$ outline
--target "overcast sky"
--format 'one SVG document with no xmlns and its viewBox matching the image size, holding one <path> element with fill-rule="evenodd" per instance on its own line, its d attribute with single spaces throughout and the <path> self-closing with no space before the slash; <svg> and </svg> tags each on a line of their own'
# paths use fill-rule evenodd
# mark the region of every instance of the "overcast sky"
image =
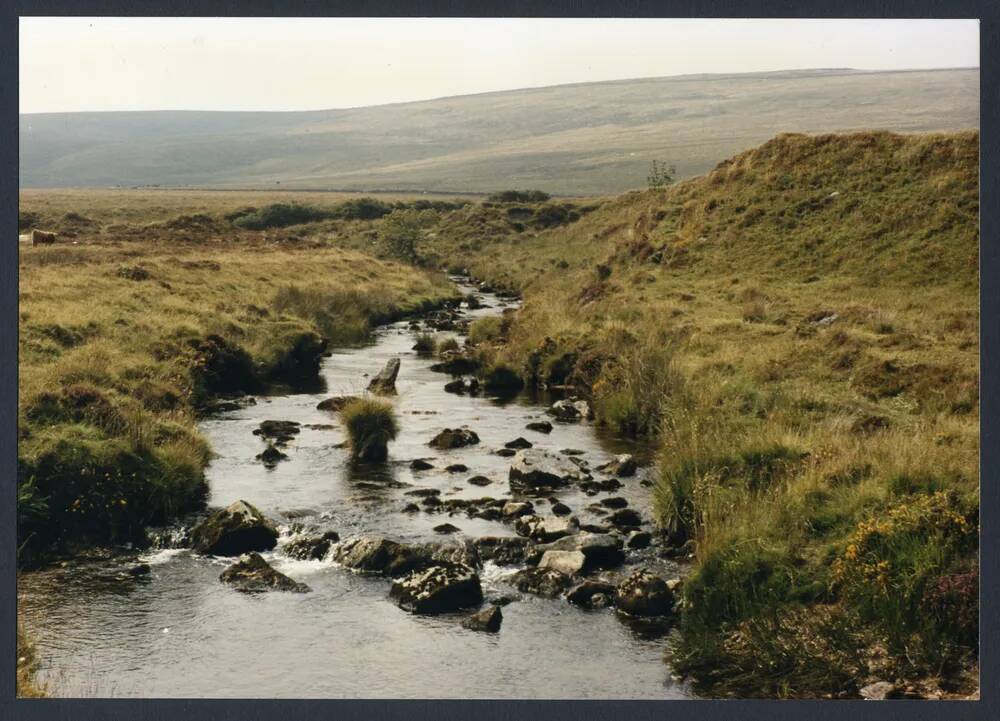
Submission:
<svg viewBox="0 0 1000 721">
<path fill-rule="evenodd" d="M 177 109 L 254 110 L 295 110 L 352 107 L 489 91 L 589 81 L 699 73 L 726 73 L 801 68 L 899 69 L 979 66 L 978 22 L 970 20 L 751 20 L 453 19 L 321 19 L 21 18 L 20 23 L 20 112 Z"/>
</svg>

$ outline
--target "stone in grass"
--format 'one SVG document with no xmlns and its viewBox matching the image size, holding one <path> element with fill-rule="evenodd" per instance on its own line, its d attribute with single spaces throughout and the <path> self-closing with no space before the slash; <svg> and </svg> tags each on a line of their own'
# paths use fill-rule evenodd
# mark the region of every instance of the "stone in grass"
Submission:
<svg viewBox="0 0 1000 721">
<path fill-rule="evenodd" d="M 461 622 L 463 627 L 470 630 L 494 633 L 499 632 L 503 617 L 500 606 L 496 605 L 492 605 L 468 617 Z"/>
<path fill-rule="evenodd" d="M 233 586 L 239 591 L 247 593 L 255 593 L 273 590 L 286 591 L 301 593 L 312 590 L 303 583 L 297 582 L 272 568 L 258 553 L 249 553 L 223 571 L 219 578 L 223 582 Z"/>
</svg>

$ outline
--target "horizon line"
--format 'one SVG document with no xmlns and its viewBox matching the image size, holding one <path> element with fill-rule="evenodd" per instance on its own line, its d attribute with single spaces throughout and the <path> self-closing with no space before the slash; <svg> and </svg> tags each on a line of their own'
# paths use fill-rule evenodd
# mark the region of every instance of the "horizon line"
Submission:
<svg viewBox="0 0 1000 721">
<path fill-rule="evenodd" d="M 603 80 L 587 80 L 549 85 L 531 86 L 448 95 L 435 96 L 426 98 L 352 106 L 281 110 L 260 109 L 246 110 L 181 108 L 161 108 L 118 110 L 93 110 L 19 111 L 19 117 L 30 116 L 79 114 L 175 113 L 269 114 L 298 113 L 316 113 L 346 111 L 389 107 L 399 105 L 407 105 L 462 98 L 590 85 L 663 80 L 714 79 L 742 76 L 758 76 L 794 73 L 825 73 L 830 75 L 845 74 L 881 74 L 920 72 L 939 72 L 969 70 L 981 70 L 980 65 L 920 68 L 871 69 L 845 67 L 835 68 L 826 67 L 790 68 L 741 72 L 703 73 L 686 73 L 671 75 L 638 76 Z"/>
</svg>

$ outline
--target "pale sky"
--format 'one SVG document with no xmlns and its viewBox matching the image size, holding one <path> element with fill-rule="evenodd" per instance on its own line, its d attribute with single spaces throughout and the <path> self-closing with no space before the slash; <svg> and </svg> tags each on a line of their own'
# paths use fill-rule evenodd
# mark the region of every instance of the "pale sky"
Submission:
<svg viewBox="0 0 1000 721">
<path fill-rule="evenodd" d="M 579 82 L 699 73 L 724 73 L 809 68 L 904 69 L 979 66 L 978 22 L 974 20 L 457 19 L 428 18 L 21 18 L 20 23 L 20 112 L 181 109 L 196 110 L 297 110 L 353 107 L 481 92 Z"/>
</svg>

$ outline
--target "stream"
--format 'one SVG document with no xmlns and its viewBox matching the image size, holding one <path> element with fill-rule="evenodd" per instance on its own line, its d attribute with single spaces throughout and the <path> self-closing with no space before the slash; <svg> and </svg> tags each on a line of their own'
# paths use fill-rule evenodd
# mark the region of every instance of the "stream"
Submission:
<svg viewBox="0 0 1000 721">
<path fill-rule="evenodd" d="M 35 640 L 40 664 L 38 679 L 56 696 L 304 698 L 492 698 L 611 699 L 688 698 L 691 690 L 673 678 L 664 658 L 667 627 L 626 622 L 612 609 L 581 610 L 562 599 L 547 599 L 514 590 L 505 579 L 519 568 L 486 563 L 480 573 L 485 597 L 511 596 L 498 634 L 463 629 L 459 621 L 468 613 L 421 616 L 403 611 L 388 598 L 389 580 L 350 572 L 331 560 L 297 560 L 282 553 L 283 546 L 298 533 L 334 530 L 344 539 L 361 534 L 381 535 L 404 542 L 456 542 L 481 536 L 514 536 L 511 523 L 430 512 L 404 513 L 402 507 L 417 499 L 404 493 L 419 488 L 439 488 L 441 499 L 509 496 L 507 476 L 511 460 L 494 452 L 520 435 L 544 450 L 578 449 L 592 468 L 625 451 L 634 454 L 644 466 L 617 491 L 590 496 L 572 485 L 553 494 L 586 524 L 602 521 L 585 507 L 608 495 L 620 495 L 650 523 L 651 490 L 643 484 L 651 451 L 587 422 L 554 424 L 550 435 L 524 429 L 530 421 L 552 420 L 544 413 L 556 396 L 526 392 L 507 400 L 445 393 L 450 376 L 429 370 L 436 360 L 413 352 L 414 330 L 406 320 L 377 329 L 366 346 L 336 350 L 322 362 L 323 392 L 259 396 L 256 404 L 214 415 L 199 424 L 216 455 L 207 471 L 211 508 L 246 499 L 279 525 L 279 545 L 263 555 L 276 569 L 313 589 L 311 593 L 242 594 L 218 580 L 220 572 L 235 560 L 201 556 L 183 548 L 161 548 L 142 553 L 138 560 L 152 566 L 149 575 L 133 578 L 125 572 L 136 556 L 86 559 L 23 575 L 19 580 L 19 608 Z M 402 358 L 394 402 L 402 431 L 390 447 L 388 464 L 352 467 L 336 415 L 315 408 L 326 397 L 359 393 L 392 356 Z M 266 446 L 253 432 L 264 419 L 294 420 L 304 425 L 284 451 L 290 457 L 270 469 L 254 458 Z M 629 553 L 625 566 L 600 574 L 616 580 L 643 566 L 666 579 L 681 575 L 676 563 L 660 556 L 656 545 Z M 482 440 L 476 445 L 439 452 L 426 445 L 442 428 L 470 427 Z M 515 304 L 457 280 L 463 293 L 476 292 L 486 307 L 461 311 L 468 317 L 494 315 Z M 409 465 L 414 458 L 430 459 L 434 469 L 414 472 Z M 447 537 L 432 530 L 447 521 L 461 530 Z M 493 481 L 482 488 L 466 482 L 477 474 Z M 461 462 L 469 471 L 448 474 L 443 467 Z M 551 516 L 544 497 L 534 503 L 540 515 Z"/>
</svg>

